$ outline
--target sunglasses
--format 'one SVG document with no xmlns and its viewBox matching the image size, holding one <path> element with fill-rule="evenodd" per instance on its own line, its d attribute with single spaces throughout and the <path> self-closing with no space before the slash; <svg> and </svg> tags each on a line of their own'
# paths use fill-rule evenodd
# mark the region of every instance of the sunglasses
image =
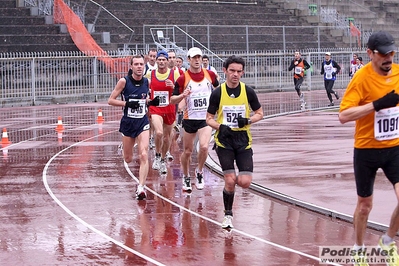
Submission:
<svg viewBox="0 0 399 266">
<path fill-rule="evenodd" d="M 385 54 L 380 53 L 378 50 L 373 50 L 373 53 L 376 53 L 383 57 L 385 57 L 389 55 L 390 56 L 394 56 L 396 52 L 397 51 L 391 51 Z"/>
</svg>

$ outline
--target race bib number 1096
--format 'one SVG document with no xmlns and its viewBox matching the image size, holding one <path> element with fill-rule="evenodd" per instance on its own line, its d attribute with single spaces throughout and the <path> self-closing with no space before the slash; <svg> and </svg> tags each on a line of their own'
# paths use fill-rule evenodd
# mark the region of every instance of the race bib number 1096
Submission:
<svg viewBox="0 0 399 266">
<path fill-rule="evenodd" d="M 380 141 L 394 139 L 399 137 L 399 107 L 389 108 L 380 110 L 379 112 L 375 112 L 375 116 L 374 131 L 375 139 Z"/>
</svg>

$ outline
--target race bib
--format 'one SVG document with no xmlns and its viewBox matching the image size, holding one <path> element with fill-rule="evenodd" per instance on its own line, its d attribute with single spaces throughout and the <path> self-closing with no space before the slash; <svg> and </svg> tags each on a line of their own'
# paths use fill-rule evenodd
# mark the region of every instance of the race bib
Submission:
<svg viewBox="0 0 399 266">
<path fill-rule="evenodd" d="M 239 128 L 237 118 L 240 117 L 245 117 L 245 112 L 246 110 L 245 105 L 224 105 L 222 110 L 223 114 L 223 121 L 222 123 L 232 128 Z"/>
<path fill-rule="evenodd" d="M 324 66 L 325 74 L 325 78 L 328 79 L 332 79 L 333 77 L 332 75 L 333 71 L 334 71 L 332 66 L 330 65 L 326 65 Z"/>
<path fill-rule="evenodd" d="M 191 97 L 190 96 L 191 108 L 192 106 L 191 110 L 196 111 L 202 111 L 207 110 L 208 106 L 208 96 L 206 95 L 196 95 Z"/>
<path fill-rule="evenodd" d="M 136 109 L 128 108 L 127 115 L 127 117 L 132 118 L 141 118 L 145 116 L 146 114 L 146 100 L 144 99 L 130 99 L 133 100 L 138 100 L 140 105 L 139 108 Z"/>
<path fill-rule="evenodd" d="M 169 101 L 169 92 L 167 91 L 154 91 L 154 98 L 158 96 L 159 98 L 159 103 L 160 101 L 159 107 L 163 107 L 168 106 L 170 102 Z"/>
<path fill-rule="evenodd" d="M 389 140 L 394 139 L 399 137 L 399 107 L 393 107 L 391 108 L 383 109 L 378 112 L 375 112 L 374 135 L 376 140 L 382 141 L 385 140 Z"/>
<path fill-rule="evenodd" d="M 295 71 L 294 69 L 295 74 L 296 74 L 300 75 L 302 72 L 302 67 L 295 67 Z"/>
</svg>

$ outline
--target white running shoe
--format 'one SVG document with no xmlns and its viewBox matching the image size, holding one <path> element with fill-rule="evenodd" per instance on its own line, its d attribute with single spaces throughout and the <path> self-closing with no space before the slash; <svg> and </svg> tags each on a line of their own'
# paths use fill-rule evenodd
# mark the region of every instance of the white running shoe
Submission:
<svg viewBox="0 0 399 266">
<path fill-rule="evenodd" d="M 226 229 L 231 228 L 233 228 L 232 219 L 233 221 L 233 216 L 229 215 L 225 215 L 222 223 L 222 228 Z"/>
<path fill-rule="evenodd" d="M 397 248 L 395 240 L 387 245 L 386 246 L 383 242 L 383 237 L 381 236 L 379 240 L 377 248 L 380 250 L 381 254 L 384 253 L 384 254 L 386 261 L 386 265 L 390 266 L 394 266 L 398 265 L 399 260 L 399 256 L 397 252 Z"/>
<path fill-rule="evenodd" d="M 192 191 L 191 180 L 191 178 L 189 177 L 183 177 L 183 188 L 182 186 L 183 191 L 190 192 Z"/>
<path fill-rule="evenodd" d="M 160 156 L 156 156 L 152 165 L 152 169 L 156 170 L 160 170 L 161 162 L 161 158 Z"/>
<path fill-rule="evenodd" d="M 197 168 L 195 170 L 196 181 L 196 185 L 197 189 L 202 190 L 204 187 L 204 183 L 203 172 L 199 172 Z"/>
<path fill-rule="evenodd" d="M 172 155 L 171 154 L 168 150 L 166 154 L 166 159 L 171 161 L 174 160 L 174 156 Z"/>
<path fill-rule="evenodd" d="M 159 170 L 161 174 L 166 174 L 167 172 L 167 166 L 165 161 L 163 159 L 162 161 L 161 159 L 160 164 Z"/>
<path fill-rule="evenodd" d="M 144 200 L 142 199 L 146 198 L 146 192 L 143 186 L 142 185 L 138 185 L 137 187 L 136 194 L 136 199 L 140 200 Z"/>
</svg>

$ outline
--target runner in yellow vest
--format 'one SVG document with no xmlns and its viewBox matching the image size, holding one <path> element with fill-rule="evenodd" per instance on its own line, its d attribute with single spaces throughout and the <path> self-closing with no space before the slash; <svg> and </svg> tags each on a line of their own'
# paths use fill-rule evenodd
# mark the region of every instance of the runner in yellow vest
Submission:
<svg viewBox="0 0 399 266">
<path fill-rule="evenodd" d="M 226 77 L 226 82 L 212 92 L 209 105 L 207 112 L 207 124 L 216 130 L 215 136 L 216 150 L 224 176 L 225 184 L 223 192 L 224 210 L 225 217 L 222 223 L 222 228 L 233 228 L 232 220 L 233 216 L 232 208 L 234 199 L 235 187 L 237 185 L 243 188 L 248 188 L 252 181 L 253 163 L 252 138 L 250 130 L 250 125 L 263 119 L 263 110 L 254 89 L 239 81 L 244 72 L 245 62 L 241 57 L 231 56 L 223 63 L 223 71 Z M 234 163 L 235 161 L 239 171 L 237 177 L 235 169 Z M 251 116 L 251 109 L 254 113 Z"/>
</svg>

